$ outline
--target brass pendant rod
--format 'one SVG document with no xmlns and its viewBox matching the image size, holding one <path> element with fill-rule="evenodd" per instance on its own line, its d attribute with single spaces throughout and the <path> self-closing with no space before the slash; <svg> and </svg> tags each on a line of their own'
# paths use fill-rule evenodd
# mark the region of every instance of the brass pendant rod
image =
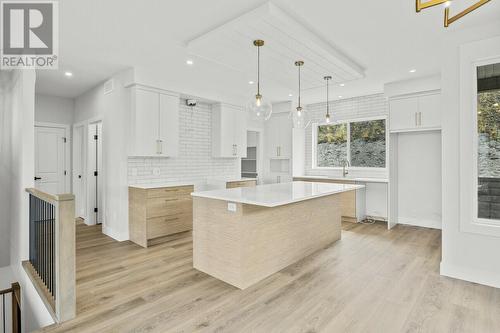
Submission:
<svg viewBox="0 0 500 333">
<path fill-rule="evenodd" d="M 452 17 L 449 17 L 449 8 L 445 8 L 445 13 L 444 26 L 447 27 L 452 23 L 456 21 L 464 16 L 480 7 L 485 4 L 489 2 L 491 0 L 481 0 L 476 3 L 472 5 L 465 9 L 461 12 Z"/>
<path fill-rule="evenodd" d="M 258 74 L 257 91 L 257 95 L 260 95 L 260 46 L 257 47 L 258 55 Z"/>
<path fill-rule="evenodd" d="M 327 100 L 326 98 L 327 106 L 327 117 L 329 117 L 329 78 L 326 78 L 327 88 Z"/>
</svg>

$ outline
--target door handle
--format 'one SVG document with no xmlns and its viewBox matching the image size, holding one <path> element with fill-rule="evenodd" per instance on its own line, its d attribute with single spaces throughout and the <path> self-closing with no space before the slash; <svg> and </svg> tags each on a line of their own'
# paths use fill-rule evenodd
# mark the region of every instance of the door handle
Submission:
<svg viewBox="0 0 500 333">
<path fill-rule="evenodd" d="M 35 176 L 34 178 L 35 182 L 36 180 L 40 180 L 43 178 Z"/>
</svg>

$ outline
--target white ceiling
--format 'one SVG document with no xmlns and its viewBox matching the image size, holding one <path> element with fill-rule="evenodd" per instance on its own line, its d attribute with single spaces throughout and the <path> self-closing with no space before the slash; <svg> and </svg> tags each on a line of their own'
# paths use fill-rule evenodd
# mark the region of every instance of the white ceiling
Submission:
<svg viewBox="0 0 500 333">
<path fill-rule="evenodd" d="M 125 68 L 135 66 L 165 74 L 174 87 L 178 83 L 180 93 L 194 93 L 208 99 L 223 96 L 244 101 L 255 93 L 255 87 L 248 84 L 248 80 L 257 80 L 251 69 L 256 59 L 245 60 L 241 69 L 238 62 L 221 64 L 191 54 L 187 46 L 189 42 L 266 3 L 260 0 L 105 0 L 60 0 L 60 70 L 38 70 L 37 93 L 74 98 L 107 78 L 112 74 Z M 337 98 L 341 95 L 345 98 L 383 91 L 383 83 L 438 73 L 441 60 L 437 54 L 443 41 L 451 31 L 459 31 L 472 26 L 500 21 L 500 1 L 492 1 L 456 22 L 448 29 L 443 28 L 443 8 L 435 7 L 415 14 L 415 0 L 354 1 L 326 0 L 275 0 L 271 1 L 295 21 L 337 52 L 364 69 L 364 78 L 346 83 L 345 87 L 335 86 L 331 95 Z M 263 94 L 273 101 L 286 101 L 297 84 L 270 61 L 271 68 L 264 66 L 262 76 L 273 79 L 264 82 Z M 246 47 L 254 28 L 248 27 L 244 38 L 230 50 L 223 50 L 228 58 L 240 59 L 241 51 L 234 47 Z M 306 103 L 322 100 L 324 96 L 324 87 L 306 90 L 304 98 Z M 473 0 L 455 0 L 453 6 L 471 4 Z M 75 73 L 71 79 L 64 76 L 66 69 Z M 189 57 L 194 60 L 194 66 L 188 66 L 185 62 Z M 275 52 L 269 52 L 270 59 L 278 59 Z M 314 78 L 310 76 L 310 86 L 315 87 Z M 262 48 L 262 55 L 264 64 L 266 48 Z M 410 74 L 409 69 L 417 69 L 416 73 Z M 291 60 L 284 57 L 283 65 Z M 316 70 L 321 81 L 321 70 Z M 452 14 L 459 8 L 451 8 Z M 299 41 L 302 45 L 310 41 Z"/>
</svg>

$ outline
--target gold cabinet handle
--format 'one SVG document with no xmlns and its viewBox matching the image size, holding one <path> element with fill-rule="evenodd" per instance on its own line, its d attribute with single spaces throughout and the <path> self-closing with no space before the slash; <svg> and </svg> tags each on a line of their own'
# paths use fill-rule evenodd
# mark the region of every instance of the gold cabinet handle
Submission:
<svg viewBox="0 0 500 333">
<path fill-rule="evenodd" d="M 177 198 L 173 199 L 165 199 L 166 202 L 175 201 L 180 200 Z"/>
<path fill-rule="evenodd" d="M 173 218 L 167 218 L 163 221 L 165 222 L 168 222 L 178 220 L 179 218 L 180 217 L 177 217 Z"/>
</svg>

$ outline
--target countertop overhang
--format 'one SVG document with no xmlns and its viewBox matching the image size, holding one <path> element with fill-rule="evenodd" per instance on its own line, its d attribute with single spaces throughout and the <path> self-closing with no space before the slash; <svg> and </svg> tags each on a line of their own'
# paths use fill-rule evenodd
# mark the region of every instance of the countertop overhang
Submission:
<svg viewBox="0 0 500 333">
<path fill-rule="evenodd" d="M 294 182 L 274 184 L 259 185 L 254 187 L 246 187 L 196 192 L 190 193 L 194 197 L 205 198 L 266 207 L 275 207 L 312 199 L 337 194 L 362 188 L 364 188 L 364 185 L 314 182 L 294 181 Z"/>
</svg>

